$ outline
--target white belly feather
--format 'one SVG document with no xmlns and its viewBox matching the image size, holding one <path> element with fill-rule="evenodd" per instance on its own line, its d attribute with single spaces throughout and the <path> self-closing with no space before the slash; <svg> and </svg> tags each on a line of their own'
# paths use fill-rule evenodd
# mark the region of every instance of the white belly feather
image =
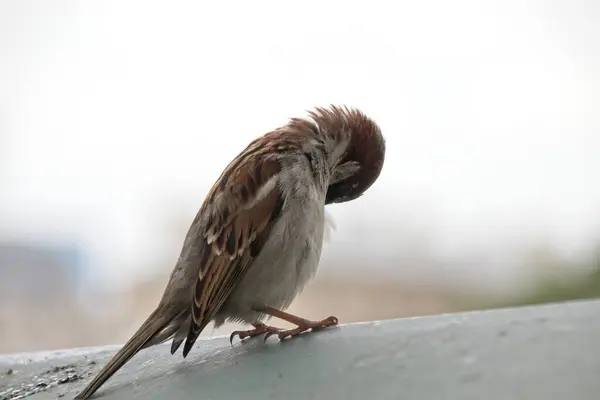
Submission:
<svg viewBox="0 0 600 400">
<path fill-rule="evenodd" d="M 286 309 L 317 271 L 323 243 L 325 220 L 324 200 L 300 196 L 289 196 L 281 216 L 264 247 L 218 313 L 214 321 L 217 327 L 227 320 L 252 323 L 262 318 L 262 314 L 252 311 L 252 307 L 268 306 L 280 309 Z"/>
</svg>

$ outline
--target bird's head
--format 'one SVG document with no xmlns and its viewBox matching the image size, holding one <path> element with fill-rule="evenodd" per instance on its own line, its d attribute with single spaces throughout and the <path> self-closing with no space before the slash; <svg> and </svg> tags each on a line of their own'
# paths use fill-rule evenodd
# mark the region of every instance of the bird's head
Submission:
<svg viewBox="0 0 600 400">
<path fill-rule="evenodd" d="M 319 108 L 309 113 L 321 134 L 328 138 L 330 145 L 328 160 L 330 171 L 330 178 L 326 195 L 326 204 L 347 202 L 360 197 L 378 178 L 382 169 L 385 157 L 385 140 L 378 125 L 361 111 L 344 107 L 332 106 L 329 109 Z"/>
</svg>

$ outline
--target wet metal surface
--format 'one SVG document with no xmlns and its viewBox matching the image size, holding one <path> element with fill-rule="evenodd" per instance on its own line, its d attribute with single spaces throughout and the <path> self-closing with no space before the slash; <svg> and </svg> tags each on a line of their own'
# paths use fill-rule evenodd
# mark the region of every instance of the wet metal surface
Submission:
<svg viewBox="0 0 600 400">
<path fill-rule="evenodd" d="M 312 334 L 282 343 L 273 338 L 265 343 L 259 338 L 246 343 L 234 342 L 233 349 L 226 338 L 200 340 L 185 361 L 179 353 L 171 357 L 168 344 L 147 349 L 135 357 L 96 393 L 95 398 L 108 400 L 123 399 L 199 399 L 203 400 L 218 399 L 401 399 L 508 399 L 547 400 L 552 399 L 597 400 L 600 392 L 600 300 L 552 305 L 455 314 L 348 325 Z M 0 400 L 73 398 L 119 347 L 79 349 L 60 352 L 0 356 Z"/>
</svg>

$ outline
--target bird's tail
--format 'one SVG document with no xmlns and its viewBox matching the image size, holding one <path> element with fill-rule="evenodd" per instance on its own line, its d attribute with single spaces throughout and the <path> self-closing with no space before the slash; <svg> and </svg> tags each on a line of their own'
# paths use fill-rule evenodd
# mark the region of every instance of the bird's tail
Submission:
<svg viewBox="0 0 600 400">
<path fill-rule="evenodd" d="M 148 347 L 147 344 L 168 325 L 178 315 L 171 310 L 168 310 L 161 304 L 145 321 L 131 338 L 96 376 L 74 399 L 88 399 L 119 369 L 128 361 L 140 350 L 145 347 Z"/>
</svg>

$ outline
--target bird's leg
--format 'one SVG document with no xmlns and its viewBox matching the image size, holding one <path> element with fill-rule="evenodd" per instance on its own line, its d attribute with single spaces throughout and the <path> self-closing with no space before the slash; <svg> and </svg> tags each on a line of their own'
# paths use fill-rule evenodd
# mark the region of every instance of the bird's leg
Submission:
<svg viewBox="0 0 600 400">
<path fill-rule="evenodd" d="M 265 337 L 265 340 L 273 334 L 277 334 L 280 340 L 293 337 L 310 330 L 313 331 L 336 325 L 338 324 L 338 319 L 334 315 L 319 321 L 313 321 L 302 318 L 271 307 L 264 307 L 256 311 L 284 320 L 297 326 L 297 328 L 286 330 L 270 330 Z"/>
<path fill-rule="evenodd" d="M 251 338 L 266 333 L 278 333 L 281 329 L 267 325 L 261 322 L 257 322 L 251 325 L 255 328 L 254 329 L 246 330 L 240 330 L 232 332 L 230 336 L 230 344 L 232 344 L 233 340 L 236 336 L 242 340 L 246 338 Z"/>
</svg>

